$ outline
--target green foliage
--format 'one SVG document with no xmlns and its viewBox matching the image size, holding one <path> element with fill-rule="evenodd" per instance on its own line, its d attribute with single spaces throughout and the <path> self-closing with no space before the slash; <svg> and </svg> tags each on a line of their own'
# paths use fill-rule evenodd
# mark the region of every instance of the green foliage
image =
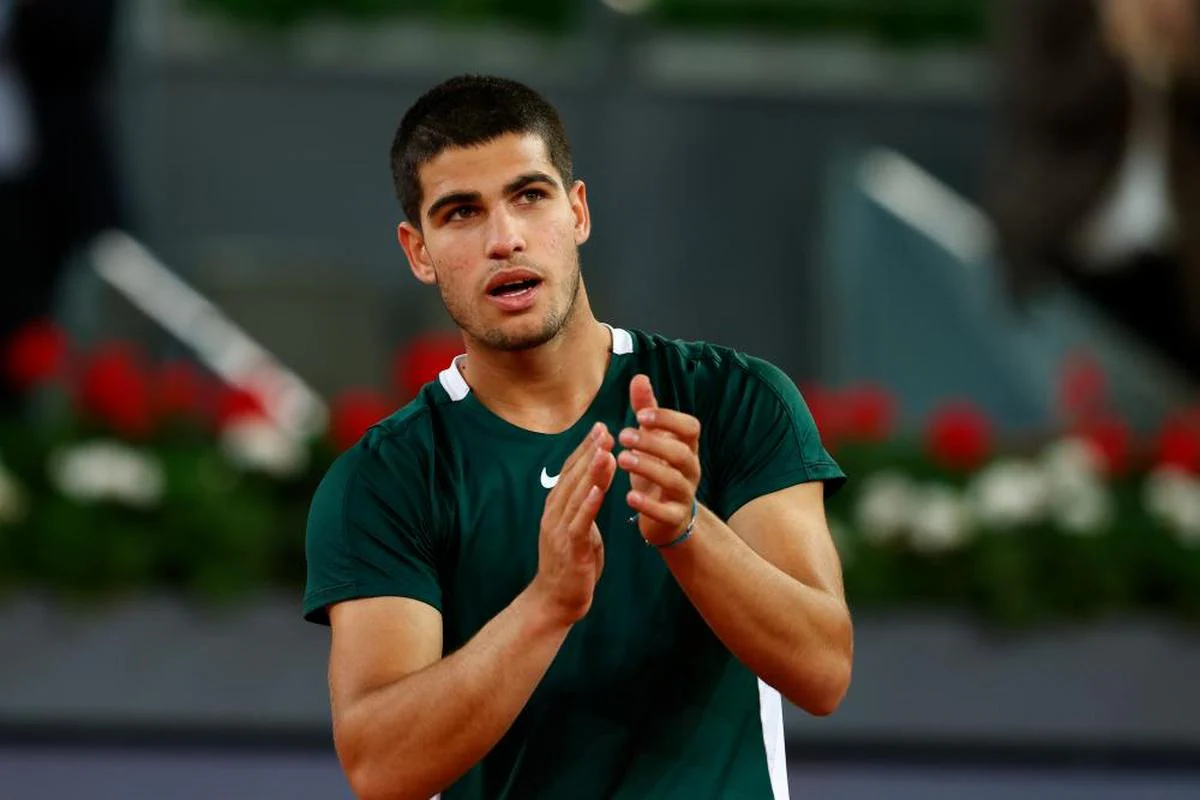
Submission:
<svg viewBox="0 0 1200 800">
<path fill-rule="evenodd" d="M 231 462 L 211 434 L 183 429 L 140 443 L 124 443 L 159 464 L 165 479 L 161 496 L 144 507 L 78 500 L 51 479 L 56 453 L 97 440 L 93 432 L 62 426 L 0 425 L 0 447 L 5 473 L 19 483 L 27 498 L 25 518 L 0 524 L 0 590 L 35 589 L 87 601 L 149 591 L 180 592 L 206 602 L 230 602 L 266 587 L 283 588 L 299 595 L 304 581 L 304 530 L 311 494 L 336 454 L 324 441 L 309 446 L 306 469 L 285 479 L 245 470 Z M 837 456 L 852 480 L 827 508 L 844 562 L 847 594 L 856 609 L 940 608 L 967 611 L 986 622 L 1008 630 L 1138 611 L 1200 621 L 1200 543 L 1192 544 L 1145 511 L 1143 473 L 1105 480 L 1103 489 L 1113 512 L 1107 521 L 1083 532 L 1069 532 L 1049 519 L 1004 529 L 979 524 L 959 544 L 941 549 L 921 548 L 902 533 L 884 540 L 869 536 L 857 515 L 871 476 L 887 472 L 921 485 L 938 485 L 965 496 L 978 473 L 957 473 L 936 467 L 916 444 L 900 442 L 843 446 Z"/>
</svg>

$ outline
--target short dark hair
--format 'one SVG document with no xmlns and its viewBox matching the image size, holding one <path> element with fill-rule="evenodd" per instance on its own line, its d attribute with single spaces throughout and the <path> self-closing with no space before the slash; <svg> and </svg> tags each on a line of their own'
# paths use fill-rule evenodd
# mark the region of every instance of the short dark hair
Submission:
<svg viewBox="0 0 1200 800">
<path fill-rule="evenodd" d="M 564 126 L 554 106 L 536 91 L 514 80 L 491 76 L 462 75 L 448 79 L 426 92 L 406 112 L 395 135 L 391 149 L 391 168 L 396 192 L 403 211 L 409 222 L 419 228 L 422 197 L 419 169 L 447 149 L 481 145 L 508 134 L 538 134 L 545 143 L 550 160 L 567 186 L 572 182 L 572 158 Z"/>
</svg>

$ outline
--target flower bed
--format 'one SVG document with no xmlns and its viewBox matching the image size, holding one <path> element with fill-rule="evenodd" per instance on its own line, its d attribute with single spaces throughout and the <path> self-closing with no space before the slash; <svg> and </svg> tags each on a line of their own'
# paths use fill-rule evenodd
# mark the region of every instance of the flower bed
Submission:
<svg viewBox="0 0 1200 800">
<path fill-rule="evenodd" d="M 1105 403 L 1104 376 L 1085 360 L 1068 366 L 1062 384 L 1063 429 L 1027 442 L 998 441 L 986 417 L 967 402 L 948 401 L 915 436 L 894 433 L 892 399 L 881 389 L 805 387 L 805 395 L 828 445 L 852 479 L 829 506 L 830 524 L 844 559 L 847 589 L 855 608 L 966 607 L 993 621 L 1015 625 L 1098 614 L 1143 611 L 1194 618 L 1200 609 L 1200 409 L 1181 409 L 1150 436 L 1138 436 L 1115 417 Z M 411 343 L 398 357 L 390 392 L 356 389 L 334 398 L 329 430 L 321 439 L 297 443 L 271 425 L 252 396 L 223 387 L 190 363 L 153 363 L 130 344 L 107 343 L 81 353 L 52 324 L 27 329 L 5 349 L 4 368 L 48 409 L 31 420 L 0 420 L 0 583 L 10 588 L 43 588 L 86 597 L 167 587 L 218 600 L 268 586 L 299 589 L 304 577 L 303 534 L 310 496 L 333 458 L 376 421 L 404 402 L 461 348 L 457 338 L 435 335 Z"/>
</svg>

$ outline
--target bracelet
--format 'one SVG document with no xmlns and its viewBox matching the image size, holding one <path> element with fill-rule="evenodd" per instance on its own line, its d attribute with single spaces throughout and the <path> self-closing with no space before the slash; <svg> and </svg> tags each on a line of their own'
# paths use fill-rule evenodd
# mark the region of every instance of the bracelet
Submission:
<svg viewBox="0 0 1200 800">
<path fill-rule="evenodd" d="M 692 515 L 687 527 L 673 540 L 664 544 L 653 544 L 649 542 L 646 543 L 660 550 L 664 550 L 673 548 L 690 538 L 693 532 L 697 516 L 698 508 L 697 500 L 693 499 Z"/>
</svg>

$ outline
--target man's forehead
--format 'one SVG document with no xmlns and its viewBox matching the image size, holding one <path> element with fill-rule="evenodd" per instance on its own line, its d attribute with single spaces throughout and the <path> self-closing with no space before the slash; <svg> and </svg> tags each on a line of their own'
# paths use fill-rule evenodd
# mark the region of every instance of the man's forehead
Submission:
<svg viewBox="0 0 1200 800">
<path fill-rule="evenodd" d="M 463 191 L 484 193 L 497 191 L 519 176 L 532 172 L 544 172 L 551 175 L 557 175 L 542 137 L 535 134 L 509 134 L 476 146 L 447 148 L 419 169 L 420 178 L 426 198 L 431 200 L 441 193 Z"/>
</svg>

